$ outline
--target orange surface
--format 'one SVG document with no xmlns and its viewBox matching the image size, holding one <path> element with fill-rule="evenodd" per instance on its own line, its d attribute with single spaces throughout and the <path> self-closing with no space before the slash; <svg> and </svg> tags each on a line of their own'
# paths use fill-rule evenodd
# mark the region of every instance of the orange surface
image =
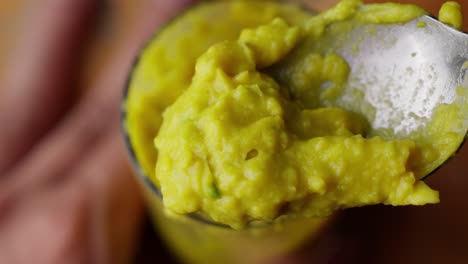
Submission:
<svg viewBox="0 0 468 264">
<path fill-rule="evenodd" d="M 89 48 L 84 57 L 81 77 L 82 87 L 89 87 L 93 81 L 106 66 L 111 56 L 115 53 L 116 47 L 115 43 L 118 43 L 129 34 L 129 30 L 132 26 L 139 19 L 138 13 L 146 1 L 144 0 L 110 0 L 108 1 L 102 1 L 107 9 L 101 9 L 98 24 L 89 42 Z M 15 40 L 16 32 L 21 26 L 22 17 L 26 15 L 29 10 L 28 0 L 0 0 L 0 69 L 7 66 L 3 62 L 5 57 L 8 53 L 8 50 L 15 45 Z"/>
</svg>

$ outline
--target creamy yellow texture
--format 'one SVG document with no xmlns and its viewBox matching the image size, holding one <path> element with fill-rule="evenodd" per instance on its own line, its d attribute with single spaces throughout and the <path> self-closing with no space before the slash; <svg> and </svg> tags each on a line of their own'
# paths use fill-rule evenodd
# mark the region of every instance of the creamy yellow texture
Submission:
<svg viewBox="0 0 468 264">
<path fill-rule="evenodd" d="M 299 24 L 309 17 L 308 12 L 294 5 L 286 4 L 281 4 L 265 1 L 239 1 L 226 2 L 219 1 L 208 3 L 201 3 L 192 8 L 163 28 L 143 51 L 139 61 L 132 73 L 126 105 L 127 113 L 127 119 L 126 124 L 137 159 L 144 173 L 157 183 L 154 172 L 157 157 L 157 153 L 153 143 L 154 138 L 157 133 L 162 122 L 162 112 L 189 86 L 194 73 L 195 61 L 210 46 L 220 41 L 237 39 L 242 29 L 255 27 L 269 22 L 276 17 L 284 18 L 289 24 Z"/>
<path fill-rule="evenodd" d="M 132 78 L 128 103 L 128 123 L 131 139 L 142 167 L 160 188 L 166 208 L 178 214 L 200 212 L 219 222 L 238 228 L 253 220 L 271 221 L 282 215 L 325 216 L 337 209 L 380 203 L 395 205 L 419 205 L 438 202 L 438 194 L 418 179 L 426 164 L 439 162 L 441 152 L 454 152 L 454 142 L 460 138 L 455 132 L 453 139 L 439 140 L 437 144 L 422 144 L 409 140 L 387 140 L 377 137 L 366 138 L 371 130 L 364 116 L 324 104 L 339 96 L 350 70 L 345 60 L 333 52 L 291 52 L 304 42 L 318 40 L 329 25 L 344 20 L 349 20 L 353 23 L 399 23 L 427 13 L 413 5 L 383 4 L 363 5 L 358 0 L 344 0 L 335 8 L 316 16 L 309 16 L 298 8 L 269 2 L 240 1 L 202 4 L 169 25 L 143 53 L 143 59 L 137 66 Z M 448 123 L 436 112 L 435 120 L 428 130 L 437 138 Z M 207 23 L 206 14 L 217 15 L 223 10 L 222 24 Z M 157 153 L 149 147 L 154 136 Z M 448 107 L 443 113 L 459 110 Z M 342 31 L 350 27 L 345 23 Z M 190 24 L 193 30 L 185 29 Z"/>
</svg>

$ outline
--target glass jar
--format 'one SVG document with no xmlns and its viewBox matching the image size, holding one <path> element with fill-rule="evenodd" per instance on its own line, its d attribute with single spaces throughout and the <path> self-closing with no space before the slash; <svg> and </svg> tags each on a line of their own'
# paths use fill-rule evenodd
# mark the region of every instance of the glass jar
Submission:
<svg viewBox="0 0 468 264">
<path fill-rule="evenodd" d="M 167 244 L 174 252 L 176 256 L 189 263 L 255 263 L 266 262 L 276 256 L 282 256 L 291 252 L 307 241 L 317 237 L 330 221 L 330 218 L 294 219 L 296 220 L 279 221 L 269 224 L 250 224 L 245 230 L 235 230 L 228 227 L 205 219 L 195 214 L 184 216 L 171 214 L 164 210 L 161 194 L 154 182 L 149 178 L 148 171 L 143 168 L 141 160 L 138 159 L 127 124 L 128 114 L 126 104 L 129 95 L 131 87 L 129 80 L 123 100 L 122 115 L 122 127 L 124 132 L 126 144 L 140 183 L 155 226 Z M 321 9 L 326 8 L 322 0 L 316 8 Z M 302 5 L 306 1 L 279 1 L 283 2 L 297 2 Z M 307 4 L 308 8 L 314 8 L 314 5 Z M 328 1 L 328 6 L 333 5 L 332 1 Z M 211 45 L 207 43 L 205 49 Z M 148 144 L 153 143 L 148 139 Z M 217 17 L 222 20 L 222 16 Z M 158 33 L 154 36 L 158 38 Z"/>
</svg>

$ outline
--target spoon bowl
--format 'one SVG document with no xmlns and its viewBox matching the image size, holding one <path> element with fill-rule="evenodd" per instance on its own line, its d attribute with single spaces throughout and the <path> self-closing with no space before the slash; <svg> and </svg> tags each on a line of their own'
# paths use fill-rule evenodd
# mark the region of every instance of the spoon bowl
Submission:
<svg viewBox="0 0 468 264">
<path fill-rule="evenodd" d="M 468 35 L 453 28 L 429 16 L 422 16 L 406 23 L 382 24 L 361 24 L 345 31 L 339 29 L 328 28 L 320 42 L 312 45 L 322 53 L 335 52 L 345 59 L 352 70 L 338 100 L 332 104 L 364 115 L 370 123 L 372 130 L 368 136 L 379 136 L 386 139 L 409 139 L 421 144 L 434 144 L 438 146 L 445 144 L 446 137 L 452 137 L 450 146 L 444 145 L 445 150 L 436 161 L 420 172 L 420 177 L 427 176 L 452 156 L 463 143 L 468 130 Z M 448 106 L 452 107 L 450 111 L 437 111 Z"/>
<path fill-rule="evenodd" d="M 352 70 L 348 84 L 348 89 L 359 89 L 365 92 L 365 98 L 375 109 L 375 115 L 372 122 L 374 130 L 390 130 L 398 137 L 407 138 L 430 122 L 434 111 L 440 104 L 453 104 L 457 99 L 457 90 L 461 88 L 468 89 L 468 35 L 450 27 L 429 16 L 422 16 L 403 25 L 396 24 L 386 25 L 367 25 L 358 27 L 339 38 L 344 38 L 337 42 L 336 51 L 346 59 Z M 459 117 L 468 122 L 467 113 Z M 464 122 L 463 132 L 468 130 L 468 123 Z"/>
</svg>

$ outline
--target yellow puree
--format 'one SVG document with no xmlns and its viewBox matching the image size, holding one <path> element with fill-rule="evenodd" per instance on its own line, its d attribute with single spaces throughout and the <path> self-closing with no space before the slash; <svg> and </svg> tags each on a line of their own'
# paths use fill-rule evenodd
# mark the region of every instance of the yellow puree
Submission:
<svg viewBox="0 0 468 264">
<path fill-rule="evenodd" d="M 344 0 L 334 8 L 314 17 L 295 6 L 263 1 L 238 1 L 205 3 L 193 8 L 163 29 L 145 50 L 132 76 L 127 104 L 128 117 L 127 124 L 136 155 L 144 171 L 161 190 L 165 207 L 178 215 L 199 212 L 218 222 L 240 229 L 252 220 L 272 221 L 280 216 L 326 216 L 338 209 L 381 203 L 391 205 L 420 205 L 439 202 L 438 193 L 427 186 L 420 178 L 454 152 L 463 137 L 460 133 L 441 134 L 449 124 L 443 115 L 457 114 L 458 108 L 446 106 L 434 114 L 434 121 L 428 129 L 429 138 L 443 138 L 432 144 L 416 140 L 389 140 L 370 136 L 371 128 L 363 116 L 346 110 L 321 104 L 322 100 L 339 96 L 340 87 L 346 82 L 350 70 L 345 60 L 333 52 L 323 53 L 311 51 L 294 66 L 275 69 L 276 65 L 287 65 L 299 58 L 288 56 L 304 42 L 319 40 L 328 25 L 342 21 L 353 23 L 395 23 L 407 21 L 427 13 L 419 7 L 392 3 L 364 5 L 359 0 Z M 327 90 L 319 91 L 324 83 L 331 83 Z M 293 82 L 276 82 L 288 78 Z"/>
<path fill-rule="evenodd" d="M 441 8 L 439 12 L 439 20 L 444 23 L 452 26 L 455 28 L 460 30 L 462 26 L 463 18 L 461 12 L 461 7 L 459 3 L 451 1 L 447 1 L 449 2 L 444 3 Z"/>
</svg>

